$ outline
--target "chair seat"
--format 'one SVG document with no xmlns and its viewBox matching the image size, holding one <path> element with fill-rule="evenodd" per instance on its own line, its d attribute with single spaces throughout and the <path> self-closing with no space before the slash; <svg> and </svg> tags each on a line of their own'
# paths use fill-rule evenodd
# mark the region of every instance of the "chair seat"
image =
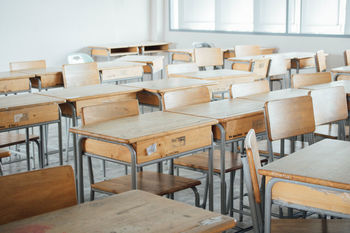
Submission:
<svg viewBox="0 0 350 233">
<path fill-rule="evenodd" d="M 11 146 L 18 144 L 25 143 L 26 139 L 26 135 L 24 134 L 18 134 L 14 132 L 8 132 L 10 133 L 4 132 L 6 133 L 0 133 L 0 148 Z M 35 135 L 29 135 L 29 140 L 31 141 L 40 139 L 39 138 L 39 136 Z"/>
<path fill-rule="evenodd" d="M 319 136 L 332 139 L 337 139 L 338 137 L 338 124 L 324 124 L 326 125 L 321 125 L 316 127 L 314 134 L 318 136 Z M 349 126 L 345 126 L 345 132 L 346 136 L 349 136 Z"/>
<path fill-rule="evenodd" d="M 259 153 L 262 154 L 268 155 L 269 154 L 267 146 L 267 140 L 260 140 L 262 141 L 258 141 L 258 143 Z M 275 156 L 281 156 L 281 152 L 280 148 L 281 148 L 280 140 L 277 140 L 272 142 L 273 151 Z M 285 140 L 284 147 L 284 154 L 287 155 L 291 153 L 291 141 L 289 140 Z M 308 146 L 308 142 L 295 141 L 295 151 L 299 150 L 307 146 Z"/>
<path fill-rule="evenodd" d="M 10 151 L 2 149 L 0 149 L 0 158 L 10 157 L 9 156 L 11 155 Z"/>
<path fill-rule="evenodd" d="M 271 233 L 281 233 L 279 232 L 288 233 L 296 233 L 294 232 L 303 233 L 325 233 L 323 232 L 332 233 L 346 233 L 350 231 L 350 219 L 332 219 L 328 220 L 322 219 L 271 219 Z"/>
<path fill-rule="evenodd" d="M 197 180 L 186 178 L 179 176 L 174 176 L 156 172 L 144 171 L 137 173 L 137 177 L 138 189 L 158 195 L 164 195 L 169 194 L 189 188 L 202 184 Z M 131 175 L 127 175 L 96 183 L 91 185 L 91 188 L 95 191 L 101 190 L 105 192 L 119 194 L 131 190 Z"/>
</svg>

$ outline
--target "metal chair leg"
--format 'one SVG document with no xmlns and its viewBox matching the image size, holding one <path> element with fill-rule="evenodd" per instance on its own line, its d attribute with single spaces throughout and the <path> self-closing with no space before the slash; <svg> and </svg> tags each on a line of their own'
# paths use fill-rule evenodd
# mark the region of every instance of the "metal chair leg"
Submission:
<svg viewBox="0 0 350 233">
<path fill-rule="evenodd" d="M 192 191 L 194 192 L 195 198 L 195 205 L 196 207 L 200 207 L 200 197 L 198 191 L 196 187 L 191 187 Z"/>
<path fill-rule="evenodd" d="M 70 137 L 69 128 L 71 124 L 71 120 L 70 118 L 66 118 L 66 162 L 68 162 L 69 158 L 69 139 Z"/>
</svg>

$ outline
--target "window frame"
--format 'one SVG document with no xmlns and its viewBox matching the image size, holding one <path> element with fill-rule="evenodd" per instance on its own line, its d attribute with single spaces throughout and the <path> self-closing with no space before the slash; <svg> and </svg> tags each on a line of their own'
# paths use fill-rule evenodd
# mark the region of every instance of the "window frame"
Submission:
<svg viewBox="0 0 350 233">
<path fill-rule="evenodd" d="M 350 5 L 350 0 L 345 0 L 347 1 L 345 17 L 345 26 L 344 33 L 349 33 L 349 34 L 323 34 L 301 33 L 292 33 L 288 32 L 289 30 L 289 0 L 286 0 L 286 32 L 282 33 L 264 32 L 260 32 L 252 31 L 254 32 L 244 31 L 234 31 L 218 30 L 214 29 L 214 30 L 180 29 L 174 29 L 171 27 L 172 21 L 171 17 L 172 13 L 171 8 L 171 1 L 173 0 L 168 0 L 168 25 L 169 31 L 174 32 L 188 32 L 211 33 L 229 34 L 248 35 L 265 35 L 280 36 L 303 37 L 321 37 L 346 38 L 350 38 Z"/>
</svg>

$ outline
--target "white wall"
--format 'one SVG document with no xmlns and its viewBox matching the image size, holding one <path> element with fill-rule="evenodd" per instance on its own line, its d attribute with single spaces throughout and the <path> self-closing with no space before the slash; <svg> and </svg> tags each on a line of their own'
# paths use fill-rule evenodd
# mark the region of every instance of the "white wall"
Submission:
<svg viewBox="0 0 350 233">
<path fill-rule="evenodd" d="M 167 1 L 163 5 L 164 13 L 163 28 L 164 32 L 163 36 L 163 40 L 173 42 L 175 43 L 174 47 L 181 48 L 190 48 L 193 41 L 202 41 L 213 42 L 218 47 L 232 47 L 238 44 L 256 44 L 267 47 L 278 47 L 280 52 L 297 51 L 306 51 L 315 52 L 318 50 L 322 49 L 330 55 L 327 57 L 328 67 L 335 67 L 344 65 L 343 53 L 345 49 L 350 49 L 350 38 L 315 37 L 284 36 L 264 35 L 248 35 L 240 34 L 218 33 L 183 32 L 177 32 L 169 30 L 168 14 L 169 10 Z"/>
<path fill-rule="evenodd" d="M 86 51 L 86 47 L 90 45 L 109 43 L 130 42 L 148 40 L 150 37 L 150 4 L 149 0 L 23 0 L 0 0 L 0 71 L 9 70 L 9 61 L 18 61 L 40 59 L 46 59 L 48 66 L 59 66 L 65 63 L 67 54 L 79 51 Z"/>
</svg>

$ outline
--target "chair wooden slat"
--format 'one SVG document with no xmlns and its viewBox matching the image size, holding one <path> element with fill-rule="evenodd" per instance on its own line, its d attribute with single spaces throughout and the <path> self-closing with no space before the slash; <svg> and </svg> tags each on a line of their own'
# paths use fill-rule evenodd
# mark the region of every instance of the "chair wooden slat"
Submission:
<svg viewBox="0 0 350 233">
<path fill-rule="evenodd" d="M 167 92 L 164 95 L 164 100 L 163 104 L 164 110 L 165 110 L 182 106 L 197 104 L 208 102 L 210 102 L 210 94 L 208 88 L 205 86 L 201 87 L 199 87 L 188 89 L 175 91 Z"/>
<path fill-rule="evenodd" d="M 319 72 L 317 73 L 313 73 L 295 74 L 293 75 L 291 80 L 291 84 L 292 88 L 299 88 L 318 84 L 327 83 L 332 81 L 331 73 L 329 72 Z"/>
<path fill-rule="evenodd" d="M 66 88 L 71 87 L 84 86 L 91 85 L 100 84 L 100 80 L 99 73 L 97 66 L 97 63 L 93 62 L 91 63 L 71 64 L 63 65 L 63 73 L 64 87 Z"/>
<path fill-rule="evenodd" d="M 10 69 L 10 71 L 15 71 L 31 69 L 37 69 L 46 68 L 46 61 L 44 60 L 37 60 L 33 61 L 29 61 L 11 62 L 9 63 Z"/>
<path fill-rule="evenodd" d="M 270 83 L 266 80 L 263 80 L 259 81 L 243 83 L 240 83 L 231 85 L 230 92 L 230 94 L 232 98 L 236 98 L 246 96 L 258 94 L 265 93 L 270 91 L 269 84 Z"/>
</svg>

